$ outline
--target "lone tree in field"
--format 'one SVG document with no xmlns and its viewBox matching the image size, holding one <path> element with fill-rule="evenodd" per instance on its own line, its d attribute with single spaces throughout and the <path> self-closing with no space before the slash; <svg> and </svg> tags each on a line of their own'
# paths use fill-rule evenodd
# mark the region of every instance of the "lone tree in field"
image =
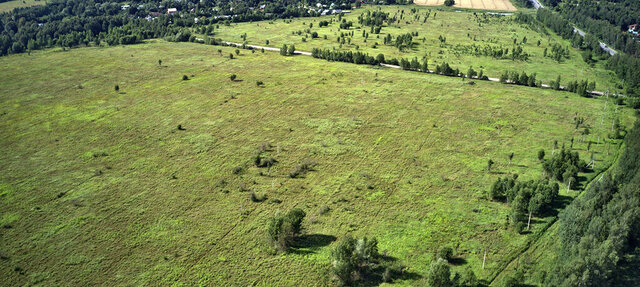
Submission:
<svg viewBox="0 0 640 287">
<path fill-rule="evenodd" d="M 236 77 L 237 77 L 236 74 L 232 74 L 231 76 L 230 74 L 230 79 L 231 81 L 235 81 Z"/>
<path fill-rule="evenodd" d="M 494 165 L 494 161 L 491 159 L 489 159 L 487 163 L 487 169 L 490 173 L 493 163 Z"/>
<path fill-rule="evenodd" d="M 115 92 L 118 92 L 119 90 L 119 85 L 115 85 L 114 88 Z"/>
<path fill-rule="evenodd" d="M 230 59 L 233 59 L 234 57 L 232 53 L 230 53 L 229 56 Z"/>
<path fill-rule="evenodd" d="M 189 80 L 189 77 L 187 75 L 183 75 L 182 80 L 184 81 Z"/>
<path fill-rule="evenodd" d="M 239 49 L 235 49 L 235 54 L 238 55 L 239 55 L 240 51 Z"/>
<path fill-rule="evenodd" d="M 158 61 L 158 65 L 161 66 L 162 65 L 162 61 L 160 58 Z"/>
<path fill-rule="evenodd" d="M 298 208 L 294 208 L 285 215 L 284 216 L 278 215 L 270 219 L 267 227 L 268 231 L 269 237 L 275 245 L 276 250 L 281 251 L 286 251 L 289 247 L 297 235 L 299 235 L 302 229 L 302 222 L 306 214 L 304 211 Z"/>
</svg>

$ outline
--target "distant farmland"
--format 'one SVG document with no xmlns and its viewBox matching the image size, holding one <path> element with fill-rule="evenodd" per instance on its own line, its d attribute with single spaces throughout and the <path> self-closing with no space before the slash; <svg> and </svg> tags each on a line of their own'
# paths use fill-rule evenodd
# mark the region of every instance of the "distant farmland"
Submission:
<svg viewBox="0 0 640 287">
<path fill-rule="evenodd" d="M 455 0 L 454 7 L 474 9 L 490 10 L 509 11 L 515 11 L 517 10 L 509 0 Z M 414 0 L 414 3 L 418 5 L 431 6 L 444 5 L 445 0 Z"/>
</svg>

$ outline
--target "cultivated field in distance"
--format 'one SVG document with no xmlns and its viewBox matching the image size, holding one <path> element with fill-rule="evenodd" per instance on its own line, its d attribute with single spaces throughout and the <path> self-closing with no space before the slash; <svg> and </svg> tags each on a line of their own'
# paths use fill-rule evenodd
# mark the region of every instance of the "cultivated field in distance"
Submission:
<svg viewBox="0 0 640 287">
<path fill-rule="evenodd" d="M 474 9 L 490 10 L 509 11 L 517 11 L 516 7 L 508 0 L 456 0 L 454 5 L 454 7 Z M 418 5 L 429 6 L 435 6 L 444 5 L 445 0 L 414 0 L 414 4 Z"/>
</svg>

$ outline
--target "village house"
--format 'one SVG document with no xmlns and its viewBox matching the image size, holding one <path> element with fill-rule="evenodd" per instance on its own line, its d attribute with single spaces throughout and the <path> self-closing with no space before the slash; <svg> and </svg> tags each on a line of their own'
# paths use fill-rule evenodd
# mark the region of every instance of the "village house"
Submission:
<svg viewBox="0 0 640 287">
<path fill-rule="evenodd" d="M 177 8 L 168 8 L 167 13 L 167 14 L 172 15 L 177 13 Z"/>
<path fill-rule="evenodd" d="M 634 35 L 638 35 L 639 25 L 637 24 L 632 24 L 634 25 L 629 25 L 628 28 L 628 32 L 634 34 Z"/>
</svg>

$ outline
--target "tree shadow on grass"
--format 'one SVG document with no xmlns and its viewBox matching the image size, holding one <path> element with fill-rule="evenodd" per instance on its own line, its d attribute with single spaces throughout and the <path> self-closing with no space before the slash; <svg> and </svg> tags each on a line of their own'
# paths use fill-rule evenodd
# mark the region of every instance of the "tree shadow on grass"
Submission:
<svg viewBox="0 0 640 287">
<path fill-rule="evenodd" d="M 291 246 L 290 253 L 299 254 L 310 254 L 315 253 L 318 249 L 322 247 L 327 246 L 337 239 L 334 235 L 314 234 L 306 234 L 298 237 L 294 241 Z"/>
<path fill-rule="evenodd" d="M 466 259 L 465 259 L 461 257 L 454 257 L 449 260 L 449 263 L 456 266 L 463 265 L 467 263 Z"/>
<path fill-rule="evenodd" d="M 422 275 L 417 273 L 405 270 L 404 266 L 398 264 L 397 258 L 385 255 L 381 255 L 369 270 L 362 275 L 362 280 L 360 280 L 356 286 L 378 286 L 386 281 L 387 282 L 392 282 L 396 280 L 417 280 L 422 278 Z M 388 273 L 387 277 L 384 273 Z"/>
<path fill-rule="evenodd" d="M 550 208 L 543 213 L 543 215 L 548 216 L 555 216 L 557 217 L 560 211 L 564 209 L 572 202 L 573 198 L 569 196 L 562 195 L 558 195 L 558 196 L 553 202 Z"/>
</svg>

